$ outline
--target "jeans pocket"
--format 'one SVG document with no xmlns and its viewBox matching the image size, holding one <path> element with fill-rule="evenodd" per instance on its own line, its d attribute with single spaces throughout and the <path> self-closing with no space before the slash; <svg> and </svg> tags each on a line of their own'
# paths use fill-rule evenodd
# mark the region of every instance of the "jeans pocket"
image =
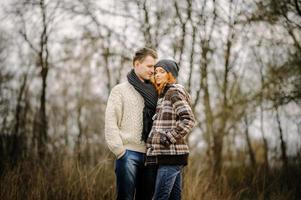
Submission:
<svg viewBox="0 0 301 200">
<path fill-rule="evenodd" d="M 174 169 L 178 171 L 181 172 L 184 166 L 182 165 L 175 165 L 174 167 L 176 168 Z"/>
<path fill-rule="evenodd" d="M 128 150 L 125 150 L 125 153 L 119 158 L 116 160 L 122 160 L 127 156 L 128 152 Z"/>
</svg>

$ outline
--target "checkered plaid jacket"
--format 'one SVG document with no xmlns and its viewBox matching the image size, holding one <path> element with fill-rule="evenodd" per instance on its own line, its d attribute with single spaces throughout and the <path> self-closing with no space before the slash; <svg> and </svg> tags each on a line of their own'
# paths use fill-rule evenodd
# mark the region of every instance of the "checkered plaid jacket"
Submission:
<svg viewBox="0 0 301 200">
<path fill-rule="evenodd" d="M 170 155 L 180 155 L 189 153 L 189 149 L 187 144 L 185 140 L 185 136 L 191 131 L 194 126 L 195 122 L 194 116 L 190 104 L 190 97 L 184 88 L 184 87 L 178 84 L 171 84 L 163 97 L 159 99 L 157 104 L 156 113 L 153 118 L 153 126 L 146 143 L 147 151 L 147 156 Z"/>
</svg>

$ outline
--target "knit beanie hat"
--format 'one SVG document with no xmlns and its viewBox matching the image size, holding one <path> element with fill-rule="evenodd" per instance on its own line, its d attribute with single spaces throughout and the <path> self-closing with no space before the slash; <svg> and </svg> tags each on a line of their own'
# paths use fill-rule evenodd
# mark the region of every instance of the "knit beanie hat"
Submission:
<svg viewBox="0 0 301 200">
<path fill-rule="evenodd" d="M 163 59 L 161 60 L 160 60 L 155 64 L 154 68 L 156 69 L 157 67 L 161 67 L 166 71 L 171 73 L 174 77 L 175 78 L 177 78 L 179 70 L 179 66 L 177 64 L 174 60 L 167 59 Z"/>
</svg>

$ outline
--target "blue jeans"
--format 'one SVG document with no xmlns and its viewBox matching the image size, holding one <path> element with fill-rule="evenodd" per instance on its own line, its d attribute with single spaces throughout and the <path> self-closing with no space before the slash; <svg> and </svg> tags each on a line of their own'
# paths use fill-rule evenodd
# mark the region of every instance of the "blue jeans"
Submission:
<svg viewBox="0 0 301 200">
<path fill-rule="evenodd" d="M 155 183 L 156 175 L 156 168 L 154 167 L 144 165 L 145 157 L 144 153 L 137 152 L 129 150 L 126 150 L 125 154 L 120 158 L 116 160 L 115 165 L 115 170 L 117 182 L 117 200 L 133 200 L 135 196 L 135 200 L 151 200 L 154 192 Z"/>
<path fill-rule="evenodd" d="M 181 165 L 159 165 L 158 169 L 157 174 L 155 189 L 154 200 L 180 200 L 181 198 L 182 184 L 181 175 L 183 166 Z"/>
</svg>

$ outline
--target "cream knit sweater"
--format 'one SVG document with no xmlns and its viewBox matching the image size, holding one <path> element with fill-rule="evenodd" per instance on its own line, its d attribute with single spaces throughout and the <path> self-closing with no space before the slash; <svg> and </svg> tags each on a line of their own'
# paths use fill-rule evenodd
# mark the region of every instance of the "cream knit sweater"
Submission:
<svg viewBox="0 0 301 200">
<path fill-rule="evenodd" d="M 141 141 L 141 137 L 143 126 L 143 117 L 144 99 L 135 89 L 130 83 L 126 81 L 126 82 L 116 85 L 111 91 L 107 104 L 105 118 L 105 139 L 108 146 L 111 151 L 119 158 L 124 154 L 126 149 L 145 153 L 145 143 Z"/>
</svg>

